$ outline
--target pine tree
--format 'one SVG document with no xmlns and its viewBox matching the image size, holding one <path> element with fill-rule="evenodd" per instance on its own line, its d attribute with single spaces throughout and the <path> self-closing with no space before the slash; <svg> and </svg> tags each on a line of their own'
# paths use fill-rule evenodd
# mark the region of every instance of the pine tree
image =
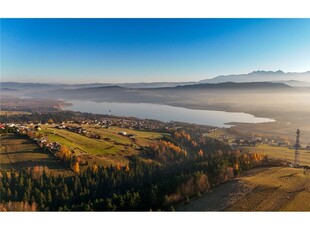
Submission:
<svg viewBox="0 0 310 230">
<path fill-rule="evenodd" d="M 8 188 L 6 193 L 7 195 L 8 200 L 11 200 L 11 196 L 12 194 L 10 188 Z"/>
<path fill-rule="evenodd" d="M 52 204 L 52 194 L 50 190 L 48 190 L 47 193 L 47 202 L 48 204 Z"/>
</svg>

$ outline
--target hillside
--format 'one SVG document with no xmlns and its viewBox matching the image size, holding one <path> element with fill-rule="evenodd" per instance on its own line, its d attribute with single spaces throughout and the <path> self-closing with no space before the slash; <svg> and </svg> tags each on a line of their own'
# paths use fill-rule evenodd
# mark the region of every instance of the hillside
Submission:
<svg viewBox="0 0 310 230">
<path fill-rule="evenodd" d="M 242 199 L 226 209 L 228 211 L 310 211 L 310 202 L 306 202 L 310 200 L 310 172 L 301 169 L 289 168 L 270 168 L 257 173 L 243 178 L 243 181 L 247 182 L 254 188 L 251 193 L 247 195 Z"/>
<path fill-rule="evenodd" d="M 48 138 L 49 141 L 58 142 L 74 151 L 74 155 L 79 156 L 82 161 L 88 161 L 88 166 L 94 164 L 106 166 L 121 164 L 119 165 L 127 165 L 129 162 L 128 157 L 134 155 L 141 153 L 140 148 L 155 143 L 158 139 L 162 137 L 162 134 L 154 132 L 146 132 L 116 127 L 112 127 L 108 129 L 99 127 L 95 125 L 80 125 L 85 129 L 94 134 L 104 137 L 103 139 L 90 138 L 86 136 L 67 130 L 54 128 L 54 125 L 42 125 L 42 129 L 40 133 Z M 122 131 L 135 135 L 135 138 L 131 138 L 117 134 Z"/>
<path fill-rule="evenodd" d="M 34 142 L 27 138 L 22 137 L 12 134 L 1 134 L 0 153 L 0 170 L 11 170 L 11 168 L 15 170 L 27 169 L 29 167 L 36 167 L 34 166 L 46 167 L 54 174 L 59 174 L 72 175 L 71 170 L 64 166 L 53 157 L 49 154 L 42 151 Z"/>
<path fill-rule="evenodd" d="M 181 204 L 176 209 L 180 211 L 217 211 L 221 210 L 226 211 L 310 211 L 310 203 L 305 201 L 310 200 L 310 172 L 302 169 L 277 167 L 272 168 L 258 168 L 250 171 L 244 176 L 239 179 L 229 181 L 215 188 L 210 192 L 197 199 L 192 201 L 188 204 Z"/>
</svg>

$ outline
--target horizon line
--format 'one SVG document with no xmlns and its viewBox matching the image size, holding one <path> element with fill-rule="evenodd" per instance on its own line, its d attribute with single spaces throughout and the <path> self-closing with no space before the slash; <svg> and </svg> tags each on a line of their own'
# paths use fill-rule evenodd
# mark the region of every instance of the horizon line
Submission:
<svg viewBox="0 0 310 230">
<path fill-rule="evenodd" d="M 71 85 L 90 84 L 109 84 L 113 85 L 122 84 L 151 84 L 162 83 L 160 84 L 167 83 L 198 83 L 205 80 L 209 80 L 222 76 L 246 75 L 254 73 L 266 72 L 267 73 L 275 73 L 280 72 L 284 74 L 301 74 L 310 73 L 310 70 L 305 71 L 301 72 L 285 72 L 279 69 L 274 71 L 270 70 L 255 70 L 251 72 L 246 73 L 230 74 L 224 74 L 218 75 L 214 77 L 201 79 L 202 80 L 190 81 L 157 81 L 159 82 L 153 81 L 147 82 L 143 81 L 139 82 L 91 82 L 77 83 L 73 82 L 71 83 L 51 82 L 33 82 L 13 81 L 0 81 L 0 83 L 14 83 L 33 84 L 44 84 L 63 85 Z"/>
</svg>

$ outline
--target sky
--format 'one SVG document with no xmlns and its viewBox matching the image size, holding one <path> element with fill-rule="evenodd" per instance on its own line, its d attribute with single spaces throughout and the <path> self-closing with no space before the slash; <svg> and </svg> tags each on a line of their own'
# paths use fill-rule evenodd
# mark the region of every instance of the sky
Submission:
<svg viewBox="0 0 310 230">
<path fill-rule="evenodd" d="M 1 19 L 1 81 L 56 83 L 95 83 L 156 82 L 198 81 L 220 75 L 246 73 L 258 70 L 293 72 L 304 72 L 310 70 L 310 19 Z"/>
</svg>

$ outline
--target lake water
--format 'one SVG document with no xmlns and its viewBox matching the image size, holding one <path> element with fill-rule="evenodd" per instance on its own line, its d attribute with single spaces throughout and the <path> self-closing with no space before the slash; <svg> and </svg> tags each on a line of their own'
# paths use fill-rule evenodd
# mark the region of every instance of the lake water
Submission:
<svg viewBox="0 0 310 230">
<path fill-rule="evenodd" d="M 207 110 L 189 109 L 181 107 L 177 107 L 166 105 L 142 103 L 127 103 L 105 102 L 83 101 L 72 100 L 67 102 L 71 103 L 74 105 L 66 107 L 66 109 L 83 112 L 121 116 L 130 116 L 145 119 L 153 119 L 165 122 L 176 121 L 221 127 L 231 127 L 225 123 L 234 122 L 257 123 L 269 122 L 273 122 L 274 120 L 266 118 L 262 118 L 256 117 L 250 114 L 244 113 L 230 112 Z"/>
</svg>

